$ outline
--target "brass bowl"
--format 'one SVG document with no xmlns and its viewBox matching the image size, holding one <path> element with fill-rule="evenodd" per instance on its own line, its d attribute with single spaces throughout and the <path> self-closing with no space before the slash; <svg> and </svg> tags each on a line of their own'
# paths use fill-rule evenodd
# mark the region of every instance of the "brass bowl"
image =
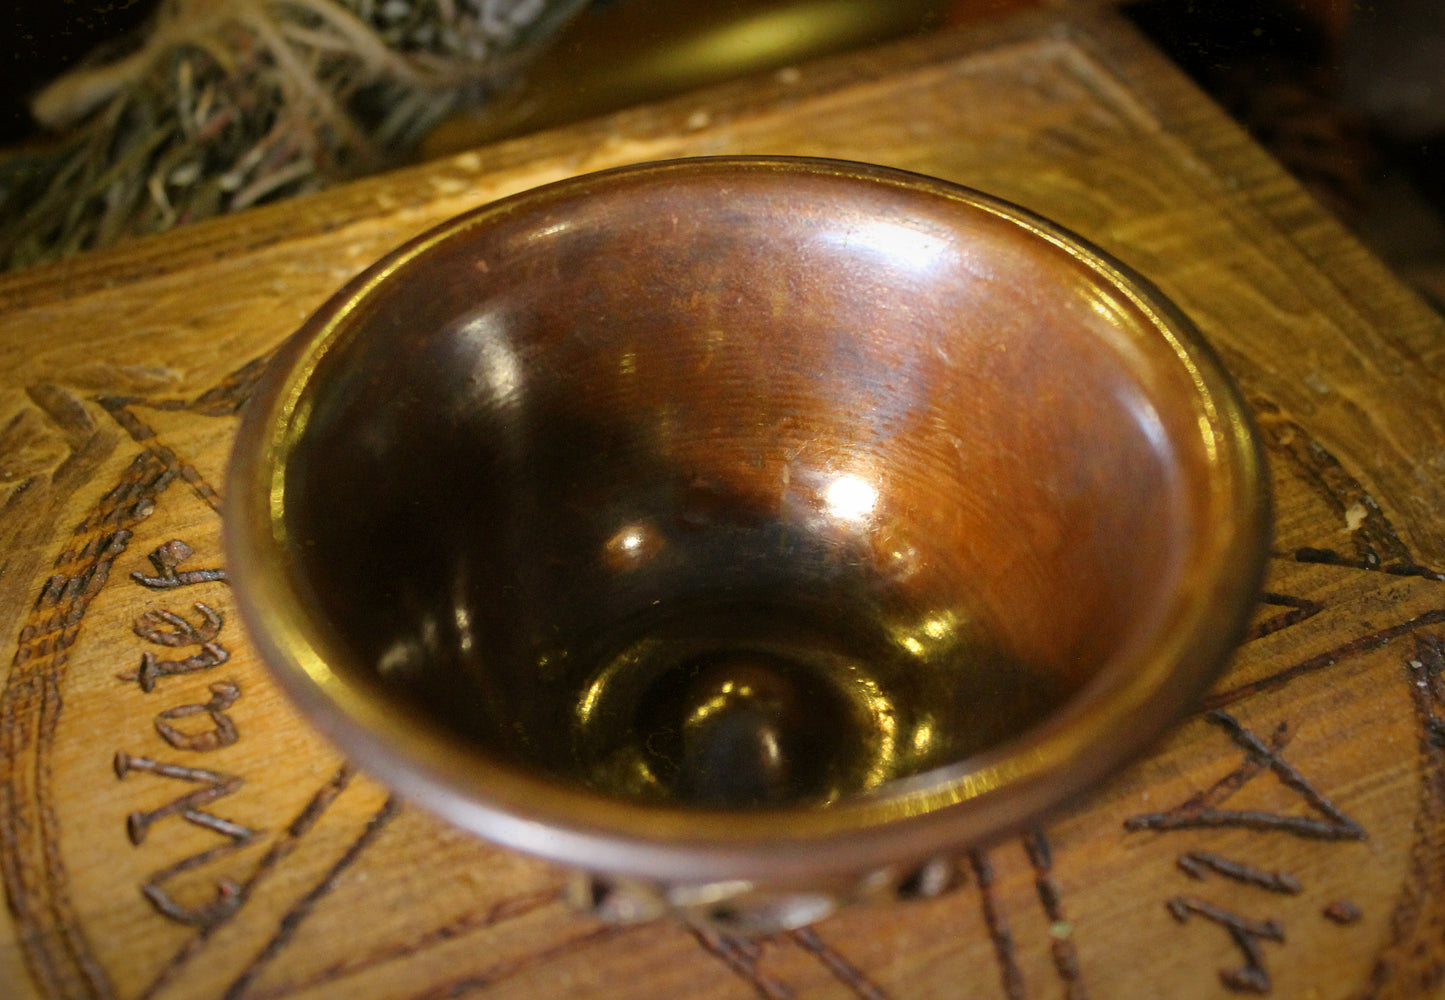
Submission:
<svg viewBox="0 0 1445 1000">
<path fill-rule="evenodd" d="M 949 853 L 1000 836 L 1067 802 L 1138 755 L 1194 705 L 1229 657 L 1255 600 L 1267 548 L 1268 502 L 1260 455 L 1237 391 L 1191 325 L 1150 285 L 1082 240 L 1023 210 L 953 184 L 879 167 L 820 160 L 725 157 L 646 164 L 563 181 L 478 208 L 410 242 L 349 283 L 282 349 L 246 414 L 230 472 L 226 519 L 230 566 L 245 621 L 263 656 L 297 703 L 360 764 L 445 817 L 493 840 L 595 873 L 582 893 L 598 911 L 627 918 L 677 910 L 764 930 L 811 920 L 848 895 L 945 886 Z"/>
</svg>

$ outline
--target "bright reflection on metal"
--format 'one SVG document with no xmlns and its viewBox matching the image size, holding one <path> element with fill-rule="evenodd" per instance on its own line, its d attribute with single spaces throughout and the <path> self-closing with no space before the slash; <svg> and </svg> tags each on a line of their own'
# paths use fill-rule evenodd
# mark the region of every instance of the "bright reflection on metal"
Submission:
<svg viewBox="0 0 1445 1000">
<path fill-rule="evenodd" d="M 468 652 L 474 647 L 474 638 L 471 626 L 471 616 L 468 608 L 463 605 L 459 605 L 454 608 L 454 621 L 457 629 L 459 649 L 463 652 Z"/>
<path fill-rule="evenodd" d="M 783 760 L 781 749 L 779 745 L 777 732 L 772 726 L 765 726 L 758 733 L 763 764 L 766 770 L 776 771 L 781 767 Z"/>
<path fill-rule="evenodd" d="M 937 640 L 942 640 L 952 635 L 957 618 L 950 612 L 927 619 L 922 626 L 922 631 L 930 638 Z"/>
<path fill-rule="evenodd" d="M 503 322 L 492 313 L 472 319 L 461 331 L 461 337 L 475 348 L 478 372 L 484 385 L 490 390 L 493 404 L 502 407 L 515 407 L 520 401 L 523 376 L 520 363 L 506 337 Z"/>
<path fill-rule="evenodd" d="M 408 641 L 398 641 L 388 647 L 377 660 L 377 671 L 381 676 L 389 679 L 408 674 L 415 659 L 415 643 Z"/>
<path fill-rule="evenodd" d="M 898 709 L 893 700 L 876 679 L 857 669 L 849 669 L 844 682 L 848 700 L 855 708 L 860 709 L 869 720 L 870 767 L 859 775 L 859 789 L 864 791 L 876 788 L 899 776 L 900 762 L 898 753 L 899 725 Z M 829 801 L 836 798 L 841 789 L 833 788 Z"/>
<path fill-rule="evenodd" d="M 1211 464 L 1217 461 L 1217 454 L 1219 447 L 1214 424 L 1207 414 L 1198 416 L 1197 424 Z"/>
<path fill-rule="evenodd" d="M 884 559 L 884 569 L 890 579 L 896 582 L 904 582 L 915 576 L 919 570 L 923 561 L 917 548 L 913 545 L 905 542 L 888 550 Z"/>
<path fill-rule="evenodd" d="M 1116 301 L 1097 289 L 1090 287 L 1081 289 L 1081 293 L 1086 296 L 1092 309 L 1110 325 L 1122 329 L 1128 329 L 1131 324 L 1128 316 Z"/>
<path fill-rule="evenodd" d="M 932 721 L 924 717 L 915 727 L 911 741 L 911 746 L 915 753 L 922 754 L 930 748 L 933 742 L 934 732 Z"/>
<path fill-rule="evenodd" d="M 904 270 L 919 272 L 931 271 L 950 260 L 954 255 L 952 245 L 916 227 L 889 221 L 867 220 L 852 224 L 848 229 L 830 234 L 827 241 L 851 252 L 870 252 Z"/>
<path fill-rule="evenodd" d="M 738 684 L 730 680 L 719 685 L 716 694 L 700 704 L 692 711 L 686 721 L 688 726 L 696 726 L 728 708 L 734 699 L 743 700 L 750 698 L 754 695 L 753 687 L 746 684 Z"/>
<path fill-rule="evenodd" d="M 409 680 L 414 678 L 424 670 L 428 663 L 435 659 L 443 647 L 440 626 L 432 615 L 422 615 L 417 633 L 400 638 L 387 647 L 378 658 L 375 668 L 380 675 L 394 681 Z"/>
<path fill-rule="evenodd" d="M 665 543 L 662 534 L 651 524 L 645 521 L 639 521 L 621 526 L 604 544 L 604 557 L 608 566 L 619 571 L 632 570 L 648 562 L 663 548 Z"/>
<path fill-rule="evenodd" d="M 269 521 L 274 540 L 278 545 L 285 546 L 289 541 L 285 509 L 286 482 L 294 443 L 302 439 L 310 421 L 314 405 L 313 396 L 300 395 L 289 402 L 289 414 L 280 424 L 282 435 L 278 437 L 279 458 L 272 470 L 269 493 Z"/>
<path fill-rule="evenodd" d="M 586 727 L 591 723 L 609 694 L 617 678 L 636 671 L 640 663 L 645 662 L 648 656 L 655 654 L 658 641 L 654 638 L 637 645 L 611 662 L 590 681 L 581 696 L 574 710 L 579 726 Z M 545 654 L 538 666 L 545 667 L 552 662 L 552 657 Z M 568 655 L 567 650 L 559 650 L 556 658 L 563 661 Z"/>
<path fill-rule="evenodd" d="M 957 614 L 952 611 L 943 611 L 929 616 L 916 624 L 891 630 L 894 641 L 905 650 L 916 657 L 922 658 L 930 655 L 940 648 L 958 639 L 959 623 Z"/>
<path fill-rule="evenodd" d="M 566 649 L 537 651 L 535 677 L 527 674 L 532 646 L 519 641 L 546 642 L 552 634 L 542 628 L 552 622 L 540 619 L 535 632 L 519 635 L 516 671 L 482 677 L 502 698 L 535 696 L 536 692 L 559 692 L 543 717 L 548 730 L 527 736 L 527 747 L 558 742 L 556 760 L 539 760 L 539 766 L 555 769 L 535 783 L 520 768 L 493 768 L 488 752 L 479 758 L 461 760 L 469 782 L 442 791 L 443 803 L 463 815 L 481 812 L 501 816 L 506 841 L 528 847 L 528 837 L 550 844 L 578 842 L 585 846 L 578 852 L 556 850 L 563 861 L 588 864 L 604 854 L 607 864 L 634 865 L 641 877 L 654 877 L 648 838 L 658 839 L 658 854 L 673 850 L 665 862 L 673 871 L 705 871 L 708 878 L 735 878 L 738 871 L 750 874 L 756 852 L 768 866 L 759 870 L 798 874 L 799 879 L 832 878 L 836 875 L 810 856 L 817 836 L 818 853 L 847 859 L 865 859 L 869 865 L 892 864 L 887 856 L 875 857 L 867 837 L 886 847 L 893 845 L 892 834 L 878 825 L 891 813 L 925 810 L 978 795 L 1022 776 L 1030 779 L 1015 799 L 1007 788 L 999 806 L 980 803 L 981 826 L 991 823 L 990 816 L 1016 816 L 1020 807 L 1038 799 L 1038 790 L 1062 783 L 1065 787 L 1078 783 L 1070 775 L 1105 760 L 1094 746 L 1100 737 L 1111 740 L 1104 749 L 1111 750 L 1126 737 L 1136 738 L 1136 729 L 1153 725 L 1151 716 L 1176 709 L 1158 694 L 1157 678 L 1174 685 L 1173 672 L 1180 662 L 1178 651 L 1202 643 L 1207 648 L 1222 629 L 1220 613 L 1231 621 L 1240 616 L 1229 606 L 1230 591 L 1216 599 L 1201 612 L 1205 626 L 1197 627 L 1195 615 L 1169 619 L 1180 624 L 1157 658 L 1141 656 L 1145 679 L 1136 681 L 1134 673 L 1120 680 L 1128 697 L 1118 706 L 1111 692 L 1104 707 L 1111 714 L 1100 716 L 1091 703 L 1084 703 L 1090 714 L 1063 718 L 1063 738 L 1050 730 L 1037 742 L 1049 753 L 1021 754 L 1011 746 L 1003 751 L 1003 764 L 990 764 L 984 771 L 972 773 L 977 763 L 962 756 L 970 746 L 972 719 L 988 711 L 990 719 L 1005 715 L 975 693 L 997 680 L 1003 694 L 1011 696 L 1016 675 L 1020 684 L 1035 681 L 1028 664 L 1014 665 L 986 641 L 992 638 L 992 616 L 971 617 L 972 609 L 960 604 L 957 620 L 941 611 L 956 597 L 951 590 L 955 569 L 967 583 L 969 565 L 954 567 L 942 554 L 941 543 L 952 539 L 935 537 L 951 512 L 973 497 L 954 498 L 951 490 L 912 489 L 914 479 L 888 464 L 894 456 L 883 450 L 837 446 L 823 434 L 821 424 L 801 423 L 809 437 L 795 443 L 791 427 L 787 433 L 773 433 L 790 447 L 786 453 L 768 452 L 758 466 L 747 471 L 745 497 L 766 494 L 773 504 L 772 492 L 756 489 L 774 470 L 793 469 L 801 481 L 791 484 L 786 475 L 778 502 L 788 504 L 786 523 L 799 522 L 808 531 L 818 530 L 818 548 L 798 547 L 806 558 L 816 551 L 840 560 L 855 560 L 885 585 L 894 584 L 899 574 L 912 573 L 908 587 L 890 587 L 888 600 L 868 609 L 877 613 L 861 624 L 864 654 L 856 662 L 848 651 L 825 643 L 815 658 L 805 658 L 790 666 L 792 656 L 772 654 L 772 626 L 781 615 L 764 618 L 756 657 L 744 627 L 734 640 L 729 624 L 715 625 L 711 618 L 700 622 L 697 637 L 688 631 L 693 626 L 686 620 L 686 609 L 667 606 L 657 613 L 679 616 L 639 620 L 661 622 L 674 632 L 658 629 L 662 642 L 680 635 L 683 642 L 663 650 L 633 649 L 605 664 L 558 664 Z M 366 620 L 367 606 L 351 601 L 344 590 L 336 594 L 333 606 L 356 614 L 367 642 L 366 652 L 390 662 L 380 664 L 378 673 L 389 673 L 413 665 L 452 669 L 457 648 L 466 649 L 467 633 L 477 628 L 479 646 L 494 626 L 506 627 L 507 607 L 497 611 L 481 603 L 471 605 L 474 621 L 458 608 L 457 595 L 475 597 L 492 589 L 492 577 L 477 580 L 477 586 L 455 591 L 451 601 L 435 599 L 439 567 L 416 567 L 425 576 L 399 578 L 403 583 L 415 582 L 425 608 L 402 607 L 412 627 L 375 637 L 380 646 L 370 646 L 376 623 Z M 533 386 L 532 346 L 510 350 L 508 340 L 519 331 L 512 324 L 517 315 L 478 305 L 476 297 L 457 307 L 466 312 L 449 321 L 447 354 L 435 360 L 450 365 L 461 359 L 460 376 L 441 380 L 448 391 L 470 378 L 470 399 L 456 405 L 489 404 L 490 393 L 505 401 L 526 400 Z M 331 622 L 311 622 L 312 609 L 295 600 L 298 588 L 285 579 L 271 583 L 282 599 L 302 606 L 293 612 L 284 607 L 271 616 L 281 618 L 271 644 L 281 647 L 319 688 L 340 706 L 332 712 L 342 724 L 371 728 L 361 736 L 369 747 L 393 738 L 407 748 L 413 740 L 414 723 L 397 715 L 394 704 L 372 705 L 368 687 L 351 688 L 349 675 L 335 681 L 325 669 L 322 654 L 331 652 L 320 640 L 330 639 Z M 847 237 L 858 250 L 843 252 L 844 282 L 855 280 L 875 265 L 889 278 L 913 278 L 908 268 L 933 265 L 940 252 L 949 254 L 940 263 L 949 268 L 965 251 L 946 240 L 930 241 L 927 221 L 915 224 L 912 216 L 892 214 L 890 222 L 858 227 L 849 217 L 826 220 L 827 233 L 814 231 L 798 237 L 817 243 Z M 648 537 L 663 540 L 680 551 L 693 525 L 678 526 L 676 519 L 660 512 L 655 524 L 644 523 L 640 512 L 655 507 L 639 504 L 634 507 L 596 503 L 590 521 L 560 537 L 586 540 L 582 545 L 569 545 L 565 557 L 581 561 L 599 558 L 610 537 L 620 559 L 636 560 L 649 551 Z M 778 774 L 758 774 L 782 793 L 779 803 L 788 808 L 759 816 L 749 809 L 731 810 L 714 824 L 693 825 L 691 807 L 697 801 L 711 820 L 716 806 L 711 787 L 695 783 L 685 751 L 696 750 L 698 735 L 706 740 L 694 757 L 702 764 L 720 761 L 724 769 L 745 754 L 748 767 L 776 760 Z M 1195 405 L 1194 411 L 1176 409 L 1172 402 L 1162 411 L 1172 432 L 1190 431 L 1197 416 L 1207 441 L 1217 438 L 1223 448 L 1238 440 L 1247 444 L 1248 424 L 1231 408 L 1232 395 L 1224 393 L 1216 404 L 1208 398 L 1217 376 L 1207 354 L 1191 357 L 1165 329 L 1199 388 L 1199 399 L 1182 401 L 1179 406 Z M 715 347 L 729 352 L 723 359 L 724 377 L 753 371 L 749 345 L 741 332 L 735 345 L 699 322 L 690 335 L 672 336 L 656 349 L 669 351 L 684 343 L 692 355 L 669 355 L 663 368 L 701 372 Z M 598 395 L 598 406 L 640 402 L 646 411 L 627 413 L 632 425 L 668 427 L 671 413 L 680 413 L 681 434 L 703 425 L 687 423 L 699 403 L 686 389 L 652 394 L 648 388 L 623 394 Z M 680 726 L 702 700 L 718 695 L 720 684 L 699 684 L 691 671 L 696 664 L 714 678 L 732 672 L 760 677 L 752 683 L 736 682 L 756 690 L 750 695 L 732 694 L 733 701 L 753 701 L 752 704 L 735 704 L 736 712 L 708 718 L 715 732 L 694 735 L 690 745 Z M 1135 331 L 1148 331 L 1150 318 L 1124 291 L 1092 303 L 1076 298 L 1069 318 L 1116 330 L 1112 341 L 1128 345 Z M 620 367 L 623 374 L 639 369 L 649 377 L 650 340 L 636 340 L 599 347 L 592 359 L 603 385 L 616 387 Z M 1119 350 L 1116 361 L 1136 363 L 1147 378 L 1137 381 L 1140 393 L 1186 389 L 1189 382 L 1174 369 L 1158 369 L 1161 360 L 1169 360 L 1165 351 L 1141 346 L 1135 357 Z M 1209 521 L 1198 529 L 1203 542 L 1213 546 L 1205 555 L 1250 555 L 1236 539 L 1245 535 L 1263 545 L 1262 528 L 1256 527 L 1246 511 L 1228 525 L 1229 537 L 1217 534 Z M 1209 469 L 1199 472 L 1199 487 L 1244 494 L 1258 471 L 1226 469 L 1224 479 Z M 271 559 L 251 558 L 285 572 L 298 571 L 307 554 L 300 540 Z M 618 572 L 616 592 L 640 605 L 654 592 L 637 575 L 623 580 Z M 1131 453 L 1146 436 L 1160 433 L 1159 414 L 1152 411 L 1139 416 L 1142 432 L 1132 427 Z M 509 416 L 507 431 L 514 428 L 518 454 L 526 457 L 533 423 Z M 342 496 L 354 495 L 356 485 L 370 489 L 378 484 L 369 467 L 361 467 L 355 479 L 341 478 Z M 453 751 L 423 730 L 422 764 Z M 483 481 L 476 492 L 461 492 L 452 506 L 475 518 L 475 505 L 468 502 L 496 485 Z M 304 427 L 309 412 L 296 400 L 297 392 L 284 399 L 284 414 Z M 864 373 L 890 386 L 895 379 L 887 352 L 879 352 L 884 364 Z M 345 525 L 332 538 L 318 531 L 322 541 L 340 549 L 358 534 Z M 901 790 L 859 800 L 859 789 L 899 781 Z M 279 473 L 272 473 L 272 509 L 279 519 L 284 499 Z M 940 515 L 910 519 L 917 503 L 941 501 Z M 912 851 L 922 845 L 923 824 L 913 827 L 900 842 Z M 640 462 L 649 478 L 641 484 L 644 498 L 654 496 L 655 464 Z M 1024 641 L 1026 631 L 1039 623 L 1022 617 L 1017 631 L 1010 629 L 1001 638 Z M 320 481 L 328 486 L 333 479 L 320 471 L 315 476 L 293 476 L 293 487 Z M 493 714 L 507 723 L 525 713 L 508 713 L 512 705 L 500 701 Z M 389 579 L 379 598 L 395 603 L 395 594 L 407 592 Z M 269 430 L 263 446 L 275 450 L 286 443 L 279 431 Z M 314 520 L 296 522 L 307 529 L 330 516 L 331 505 L 320 506 Z M 488 650 L 487 663 L 461 663 L 458 667 L 489 669 L 502 650 Z M 783 356 L 777 341 L 770 339 L 762 345 L 764 359 Z M 826 620 L 848 623 L 846 597 Z M 1111 278 L 1105 266 L 1080 253 L 1075 255 L 1105 278 Z M 262 488 L 237 489 L 231 495 L 254 495 L 259 504 L 268 498 Z M 799 645 L 811 634 L 813 604 L 807 621 L 799 621 Z M 924 459 L 946 456 L 947 446 L 918 450 Z M 330 399 L 323 394 L 318 400 L 317 419 L 330 413 Z M 1199 579 L 1212 583 L 1212 577 L 1193 575 L 1186 577 L 1192 593 L 1200 591 Z M 392 770 L 410 784 L 414 781 L 405 760 Z M 670 581 L 674 560 L 669 550 L 664 557 L 664 584 Z M 423 287 L 422 295 L 438 295 L 445 289 L 415 281 L 410 287 Z M 771 547 L 757 561 L 770 574 L 774 559 Z M 404 558 L 416 547 L 404 534 L 397 544 Z M 795 641 L 785 625 L 778 629 L 789 654 Z M 524 816 L 501 815 L 512 803 L 522 801 Z M 820 801 L 840 799 L 842 809 L 824 813 Z M 1215 404 L 1230 422 L 1210 427 Z M 1110 321 L 1110 308 L 1120 308 L 1126 313 L 1118 328 Z M 490 804 L 494 773 L 505 794 Z M 660 804 L 664 809 L 631 809 L 629 803 L 640 801 Z M 1192 666 L 1181 681 L 1199 680 L 1203 666 Z M 590 796 L 578 804 L 569 786 L 587 789 Z M 435 627 L 416 622 L 426 611 L 436 614 Z M 428 647 L 440 644 L 448 658 L 428 657 Z M 695 662 L 689 642 L 700 647 L 716 644 L 720 650 L 703 649 Z M 852 435 L 855 422 L 847 411 L 840 425 Z M 530 550 L 520 553 L 528 561 L 520 567 L 530 573 L 535 564 Z M 297 451 L 297 460 L 317 458 L 317 449 Z M 755 430 L 770 432 L 777 424 L 759 419 Z M 580 642 L 572 654 L 581 660 L 590 647 Z M 1197 569 L 1193 563 L 1185 565 L 1192 575 L 1210 569 L 1212 562 Z M 569 608 L 584 605 L 594 596 L 585 592 Z M 350 581 L 320 577 L 321 584 L 346 585 Z M 1041 627 L 1045 630 L 1056 623 L 1045 610 Z M 464 538 L 479 535 L 472 523 L 465 525 Z M 593 790 L 617 800 L 603 806 Z M 1180 435 L 1193 456 L 1198 443 Z M 1039 603 L 1042 608 L 1054 605 L 1051 591 Z M 557 831 L 557 836 L 533 837 L 536 830 Z M 1053 684 L 1053 673 L 1036 678 L 1040 684 Z M 802 330 L 810 336 L 830 336 L 830 331 Z M 869 530 L 857 530 L 849 522 L 866 521 Z M 572 820 L 580 816 L 585 828 L 578 834 Z M 382 499 L 404 498 L 401 492 L 383 493 Z M 1182 343 L 1189 343 L 1187 325 L 1181 325 Z M 465 551 L 446 552 L 448 560 L 466 555 Z M 448 374 L 443 363 L 426 369 Z M 1041 553 L 1045 571 L 1052 553 Z M 907 544 L 911 536 L 920 547 L 920 553 Z M 804 563 L 811 585 L 813 564 Z M 648 770 L 650 760 L 658 762 L 655 775 Z M 682 294 L 667 284 L 665 294 Z M 512 677 L 523 677 L 523 683 L 508 684 Z M 1207 512 L 1231 499 L 1226 495 Z M 576 714 L 553 726 L 559 716 Z M 457 753 L 475 757 L 465 746 Z M 443 688 L 440 698 L 456 697 Z M 901 288 L 899 281 L 889 281 L 889 288 Z M 838 544 L 838 535 L 855 535 Z M 728 556 L 729 544 L 716 547 Z M 388 560 L 411 571 L 404 561 Z M 789 554 L 779 545 L 779 560 Z M 798 767 L 786 758 L 796 753 Z M 282 449 L 279 462 L 292 454 Z M 1000 590 L 1001 603 L 1011 591 Z M 479 320 L 483 308 L 492 315 Z M 1232 583 L 1237 590 L 1250 582 Z M 348 566 L 346 558 L 332 565 Z M 664 443 L 675 438 L 657 435 Z M 901 440 L 914 441 L 907 435 L 897 435 Z M 450 773 L 450 766 L 433 770 Z M 759 533 L 766 543 L 772 535 Z M 1010 728 L 1013 724 L 1007 717 L 1002 720 Z"/>
<path fill-rule="evenodd" d="M 1119 290 L 1141 314 L 1148 328 L 1163 336 L 1169 343 L 1178 359 L 1186 369 L 1193 384 L 1203 413 L 1196 419 L 1200 436 L 1207 453 L 1208 462 L 1212 465 L 1218 462 L 1221 445 L 1217 427 L 1219 415 L 1210 386 L 1192 353 L 1180 340 L 1170 320 L 1126 289 Z M 1083 292 L 1088 298 L 1091 308 L 1114 327 L 1127 330 L 1137 322 L 1131 318 L 1119 301 L 1098 289 L 1087 289 Z M 1145 427 L 1146 434 L 1153 429 Z"/>
<path fill-rule="evenodd" d="M 878 493 L 875 487 L 858 477 L 844 474 L 833 480 L 823 491 L 823 499 L 827 513 L 837 519 L 850 522 L 865 522 L 873 512 L 878 502 Z"/>
<path fill-rule="evenodd" d="M 580 723 L 584 725 L 592 718 L 605 691 L 609 677 L 605 674 L 589 685 L 576 709 L 576 714 Z"/>
<path fill-rule="evenodd" d="M 1140 430 L 1148 440 L 1152 449 L 1161 456 L 1170 453 L 1173 449 L 1173 445 L 1169 438 L 1158 411 L 1150 402 L 1139 395 L 1133 394 L 1128 398 L 1121 400 L 1136 421 Z"/>
<path fill-rule="evenodd" d="M 538 229 L 530 236 L 530 240 L 534 242 L 566 232 L 575 227 L 571 222 L 563 220 Z"/>
</svg>

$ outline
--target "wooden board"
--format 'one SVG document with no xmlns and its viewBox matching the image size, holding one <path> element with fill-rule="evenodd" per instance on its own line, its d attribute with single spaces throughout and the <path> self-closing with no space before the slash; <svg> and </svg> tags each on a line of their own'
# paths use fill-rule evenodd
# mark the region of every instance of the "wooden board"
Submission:
<svg viewBox="0 0 1445 1000">
<path fill-rule="evenodd" d="M 0 857 L 9 909 L 0 922 L 0 996 L 129 1000 L 515 997 L 858 998 L 1220 997 L 1243 991 L 1303 998 L 1410 997 L 1439 991 L 1445 971 L 1445 575 L 1445 328 L 1155 53 L 1110 14 L 1037 17 L 811 65 L 217 221 L 0 281 L 0 627 L 8 666 L 0 702 Z M 801 153 L 871 160 L 959 180 L 1017 201 L 1080 231 L 1158 282 L 1200 325 L 1254 401 L 1268 447 L 1279 515 L 1268 591 L 1249 640 L 1205 707 L 1150 758 L 1044 829 L 963 858 L 963 888 L 934 902 L 855 908 L 807 930 L 747 943 L 664 924 L 617 930 L 576 916 L 557 898 L 562 872 L 456 832 L 357 773 L 300 721 L 270 683 L 235 621 L 218 545 L 217 493 L 237 411 L 267 353 L 345 279 L 401 240 L 471 205 L 582 170 L 649 158 L 725 152 Z"/>
</svg>

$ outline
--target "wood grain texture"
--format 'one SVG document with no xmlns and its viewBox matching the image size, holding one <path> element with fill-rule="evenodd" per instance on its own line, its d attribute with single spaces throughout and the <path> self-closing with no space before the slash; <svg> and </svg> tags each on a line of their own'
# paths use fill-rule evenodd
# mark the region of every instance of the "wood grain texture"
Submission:
<svg viewBox="0 0 1445 1000">
<path fill-rule="evenodd" d="M 0 925 L 0 995 L 18 998 L 374 998 L 678 996 L 692 998 L 1219 997 L 1241 992 L 1325 999 L 1438 994 L 1445 976 L 1445 345 L 1443 325 L 1147 45 L 1109 14 L 1037 17 L 845 57 L 488 149 L 0 280 L 0 629 L 6 674 L 0 701 L 0 865 L 9 909 Z M 217 504 L 235 415 L 267 354 L 344 280 L 400 241 L 460 211 L 506 193 L 593 168 L 657 157 L 724 152 L 795 153 L 865 159 L 957 180 L 1014 200 L 1076 229 L 1155 281 L 1194 318 L 1252 398 L 1269 452 L 1278 511 L 1270 581 L 1249 640 L 1205 707 L 1147 760 L 1042 829 L 960 858 L 955 892 L 928 901 L 853 909 L 804 932 L 745 942 L 668 925 L 615 930 L 577 917 L 559 900 L 562 872 L 483 844 L 398 801 L 338 757 L 280 698 L 238 628 L 219 550 Z"/>
</svg>

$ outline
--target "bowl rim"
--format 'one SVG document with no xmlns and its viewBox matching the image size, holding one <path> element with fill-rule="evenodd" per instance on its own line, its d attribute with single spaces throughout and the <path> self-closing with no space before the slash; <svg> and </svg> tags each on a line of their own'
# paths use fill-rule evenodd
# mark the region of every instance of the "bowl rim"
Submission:
<svg viewBox="0 0 1445 1000">
<path fill-rule="evenodd" d="M 222 542 L 242 625 L 273 676 L 305 717 L 366 771 L 451 822 L 509 847 L 589 870 L 668 881 L 706 882 L 742 879 L 769 884 L 808 884 L 984 844 L 1063 806 L 1144 753 L 1197 705 L 1242 638 L 1263 580 L 1271 533 L 1269 485 L 1258 437 L 1237 386 L 1191 321 L 1150 282 L 1082 237 L 1017 205 L 949 181 L 890 167 L 812 156 L 717 156 L 643 162 L 570 177 L 480 205 L 402 244 L 342 287 L 278 349 L 244 412 L 227 470 Z M 356 682 L 329 666 L 340 653 L 304 612 L 284 538 L 284 436 L 298 418 L 310 377 L 372 296 L 442 247 L 493 221 L 628 179 L 734 174 L 825 175 L 953 201 L 1008 222 L 1065 252 L 1134 305 L 1171 347 L 1193 386 L 1199 428 L 1211 456 L 1209 513 L 1155 643 L 1125 663 L 1112 665 L 1044 723 L 985 753 L 895 784 L 892 794 L 863 797 L 822 808 L 719 809 L 617 800 L 472 752 L 383 697 L 378 687 Z"/>
</svg>

